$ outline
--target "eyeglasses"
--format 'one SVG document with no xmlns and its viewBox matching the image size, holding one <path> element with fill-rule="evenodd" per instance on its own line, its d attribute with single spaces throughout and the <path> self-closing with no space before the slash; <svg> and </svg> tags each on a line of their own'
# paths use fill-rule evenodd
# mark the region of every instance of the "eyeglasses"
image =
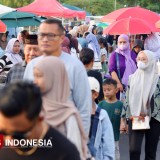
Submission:
<svg viewBox="0 0 160 160">
<path fill-rule="evenodd" d="M 20 132 L 18 131 L 13 132 L 11 133 L 7 133 L 4 131 L 0 131 L 0 134 L 6 136 L 10 136 L 14 139 L 20 140 L 23 139 L 27 139 L 27 135 L 28 136 L 30 132 L 33 128 L 35 125 L 34 123 L 34 125 L 30 127 L 30 128 L 25 131 Z"/>
<path fill-rule="evenodd" d="M 48 37 L 46 38 L 50 41 L 57 40 L 57 37 L 61 36 L 63 34 L 59 34 L 47 33 L 38 33 L 38 38 L 41 40 L 45 38 L 43 37 Z"/>
</svg>

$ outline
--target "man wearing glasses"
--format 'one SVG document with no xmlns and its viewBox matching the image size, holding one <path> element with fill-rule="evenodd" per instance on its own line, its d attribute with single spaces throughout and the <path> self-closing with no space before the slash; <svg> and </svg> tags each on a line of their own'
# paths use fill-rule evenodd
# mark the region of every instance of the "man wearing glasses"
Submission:
<svg viewBox="0 0 160 160">
<path fill-rule="evenodd" d="M 89 133 L 90 123 L 91 103 L 91 95 L 89 87 L 89 85 L 86 72 L 84 67 L 81 62 L 73 57 L 66 53 L 61 51 L 61 44 L 63 41 L 65 34 L 64 28 L 62 25 L 61 21 L 60 21 L 56 19 L 47 19 L 46 21 L 42 22 L 42 23 L 39 28 L 38 39 L 38 45 L 40 50 L 43 54 L 43 56 L 36 58 L 30 62 L 27 66 L 25 71 L 24 78 L 26 80 L 33 80 L 33 69 L 35 64 L 45 56 L 47 56 L 51 55 L 59 57 L 64 63 L 67 71 L 70 82 L 70 87 L 71 93 L 70 98 L 75 104 L 75 105 L 79 111 L 81 116 L 84 128 L 87 134 Z M 57 67 L 57 71 L 58 73 L 58 69 Z"/>
<path fill-rule="evenodd" d="M 0 159 L 3 160 L 54 160 L 52 159 L 59 160 L 80 160 L 79 154 L 75 146 L 62 135 L 57 131 L 49 126 L 45 122 L 44 124 L 43 118 L 40 114 L 42 102 L 40 91 L 38 87 L 31 83 L 23 82 L 17 82 L 9 85 L 4 88 L 0 95 L 0 148 L 1 146 L 0 153 Z M 29 145 L 25 145 L 25 142 L 29 141 L 32 142 L 33 140 L 38 143 L 33 143 Z M 12 142 L 16 140 L 16 143 L 14 143 L 10 146 L 8 145 L 8 141 Z M 17 146 L 17 142 L 20 144 Z"/>
</svg>

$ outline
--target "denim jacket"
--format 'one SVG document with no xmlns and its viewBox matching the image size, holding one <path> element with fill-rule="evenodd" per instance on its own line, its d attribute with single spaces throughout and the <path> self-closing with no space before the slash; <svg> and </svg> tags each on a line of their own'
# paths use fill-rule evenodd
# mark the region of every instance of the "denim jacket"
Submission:
<svg viewBox="0 0 160 160">
<path fill-rule="evenodd" d="M 95 140 L 94 146 L 96 151 L 96 160 L 115 160 L 115 153 L 114 138 L 112 125 L 108 116 L 107 112 L 105 110 L 101 109 L 99 118 L 99 122 L 97 128 L 97 130 Z"/>
</svg>

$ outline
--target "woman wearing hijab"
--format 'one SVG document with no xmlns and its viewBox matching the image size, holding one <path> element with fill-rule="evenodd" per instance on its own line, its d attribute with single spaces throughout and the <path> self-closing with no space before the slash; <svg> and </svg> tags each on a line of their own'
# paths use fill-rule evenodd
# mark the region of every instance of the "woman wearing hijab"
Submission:
<svg viewBox="0 0 160 160">
<path fill-rule="evenodd" d="M 68 37 L 65 37 L 61 45 L 62 49 L 62 51 L 66 52 L 66 53 L 70 54 L 70 47 L 69 49 L 70 45 L 70 41 Z"/>
<path fill-rule="evenodd" d="M 8 43 L 6 48 L 4 56 L 3 55 L 0 59 L 0 71 L 1 77 L 3 74 L 3 78 L 4 76 L 5 78 L 8 73 L 11 67 L 20 62 L 22 62 L 22 59 L 20 55 L 19 56 L 20 48 L 20 44 L 18 40 L 19 39 L 13 38 L 8 42 Z"/>
<path fill-rule="evenodd" d="M 132 53 L 133 51 L 136 57 L 137 57 L 138 53 L 142 50 L 143 50 L 143 42 L 139 39 L 135 39 L 132 50 Z"/>
<path fill-rule="evenodd" d="M 87 41 L 85 37 L 83 37 L 84 33 L 88 31 L 88 25 L 83 25 L 79 26 L 79 27 L 77 31 L 77 38 L 78 42 L 81 46 L 83 48 L 88 47 L 88 45 Z"/>
<path fill-rule="evenodd" d="M 5 52 L 4 52 L 6 48 L 8 41 L 7 40 L 8 32 L 4 33 L 1 33 L 0 36 L 0 57 L 2 57 L 3 56 Z"/>
<path fill-rule="evenodd" d="M 124 116 L 128 118 L 129 126 L 129 142 L 130 156 L 130 160 L 140 160 L 141 149 L 142 141 L 145 134 L 145 159 L 148 160 L 156 160 L 156 152 L 160 134 L 160 83 L 160 79 L 158 75 L 158 70 L 155 58 L 153 52 L 146 50 L 139 52 L 137 59 L 137 64 L 138 68 L 134 74 L 129 78 L 129 84 L 127 88 L 126 97 L 126 99 L 124 105 L 126 110 L 127 111 L 123 110 L 122 117 Z M 149 127 L 147 128 L 149 129 L 140 129 L 134 130 L 133 125 L 136 118 L 137 118 L 139 123 L 145 122 Z M 121 129 L 126 130 L 124 129 L 126 128 L 121 125 Z"/>
<path fill-rule="evenodd" d="M 127 35 L 123 34 L 118 37 L 118 48 L 113 52 L 112 53 L 109 60 L 109 73 L 111 74 L 112 78 L 116 80 L 118 85 L 117 86 L 120 91 L 123 92 L 123 91 L 127 85 L 129 76 L 135 72 L 137 68 L 136 65 L 136 58 L 133 54 L 130 49 L 129 37 Z M 118 97 L 119 99 L 119 96 Z"/>
<path fill-rule="evenodd" d="M 76 108 L 73 103 L 69 101 L 70 89 L 68 77 L 63 62 L 59 59 L 55 57 L 51 56 L 46 56 L 43 60 L 36 64 L 36 65 L 34 69 L 34 74 L 35 82 L 41 89 L 43 101 L 43 108 L 42 112 L 44 116 L 45 121 L 53 127 L 60 131 L 63 134 L 76 145 L 79 151 L 82 158 L 83 159 L 87 158 L 86 157 L 86 138 L 80 117 Z"/>
<path fill-rule="evenodd" d="M 91 33 L 89 33 L 86 37 L 86 39 L 88 43 L 88 48 L 92 49 L 94 52 L 94 61 L 100 61 L 100 47 L 98 43 L 97 39 L 95 35 Z"/>
</svg>

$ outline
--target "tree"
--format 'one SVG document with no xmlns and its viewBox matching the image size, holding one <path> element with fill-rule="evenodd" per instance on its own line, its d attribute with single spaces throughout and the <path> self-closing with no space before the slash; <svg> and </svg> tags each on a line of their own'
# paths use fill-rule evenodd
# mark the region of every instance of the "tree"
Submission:
<svg viewBox="0 0 160 160">
<path fill-rule="evenodd" d="M 14 8 L 16 8 L 24 6 L 29 4 L 33 2 L 35 0 L 1 0 L 1 4 L 4 5 Z"/>
<path fill-rule="evenodd" d="M 93 14 L 94 15 L 104 15 L 108 13 L 113 11 L 114 9 L 114 1 L 112 0 L 60 0 L 61 3 L 64 3 L 76 6 L 81 8 Z M 119 8 L 123 6 L 121 5 L 120 5 L 117 1 L 117 8 Z"/>
<path fill-rule="evenodd" d="M 127 6 L 127 7 L 136 6 L 141 6 L 141 7 L 149 9 L 156 12 L 160 12 L 160 0 L 119 0 L 120 3 Z"/>
</svg>

